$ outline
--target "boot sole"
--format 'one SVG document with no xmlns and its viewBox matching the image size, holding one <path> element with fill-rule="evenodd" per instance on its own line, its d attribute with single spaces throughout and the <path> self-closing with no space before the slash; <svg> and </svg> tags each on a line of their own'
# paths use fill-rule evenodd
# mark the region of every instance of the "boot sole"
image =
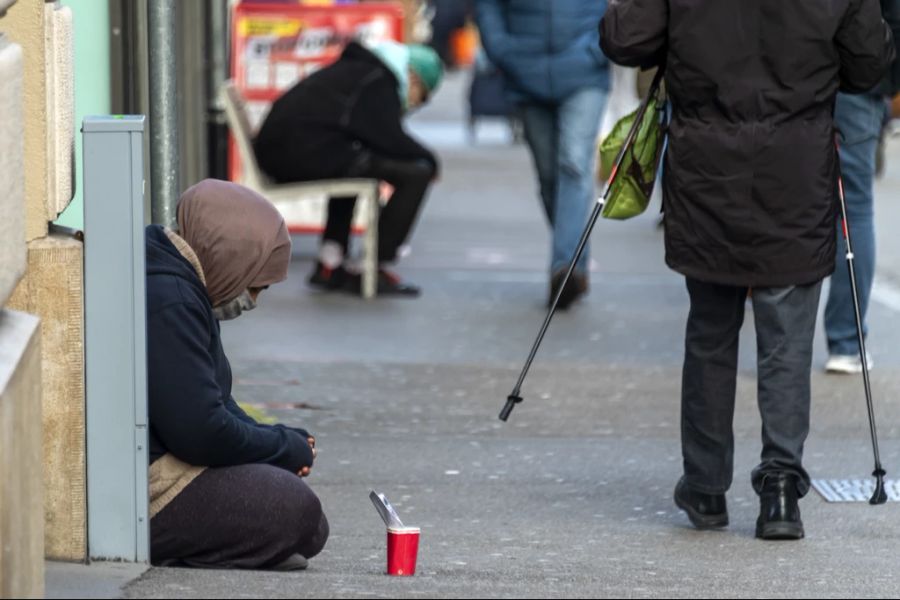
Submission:
<svg viewBox="0 0 900 600">
<path fill-rule="evenodd" d="M 376 296 L 383 297 L 406 298 L 419 298 L 422 294 L 421 289 L 415 289 L 403 288 L 399 289 L 393 288 L 381 289 L 383 288 L 376 288 Z M 333 291 L 341 291 L 354 296 L 359 296 L 362 294 L 361 289 L 345 287 L 339 288 Z"/>
<path fill-rule="evenodd" d="M 729 525 L 729 519 L 727 513 L 715 515 L 704 515 L 696 511 L 688 504 L 682 501 L 676 493 L 674 496 L 674 501 L 677 507 L 686 513 L 690 521 L 697 529 L 704 530 L 711 530 L 724 528 Z"/>
<path fill-rule="evenodd" d="M 760 539 L 776 541 L 779 540 L 797 540 L 805 538 L 805 533 L 802 524 L 782 522 L 774 522 L 761 525 L 757 524 L 756 537 Z"/>
</svg>

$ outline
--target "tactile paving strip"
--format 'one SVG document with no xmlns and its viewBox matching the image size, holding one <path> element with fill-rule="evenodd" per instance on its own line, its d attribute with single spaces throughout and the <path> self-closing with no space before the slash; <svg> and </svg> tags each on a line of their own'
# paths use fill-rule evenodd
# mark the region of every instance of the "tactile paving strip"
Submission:
<svg viewBox="0 0 900 600">
<path fill-rule="evenodd" d="M 828 502 L 868 502 L 874 491 L 875 481 L 873 477 L 868 479 L 847 479 L 813 480 L 811 486 Z M 900 502 L 900 480 L 885 480 L 885 486 L 889 501 Z"/>
</svg>

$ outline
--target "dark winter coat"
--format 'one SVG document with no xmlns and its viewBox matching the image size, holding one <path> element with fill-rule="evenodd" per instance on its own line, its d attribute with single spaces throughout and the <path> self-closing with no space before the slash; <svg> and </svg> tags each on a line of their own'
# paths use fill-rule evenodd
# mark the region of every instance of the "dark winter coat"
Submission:
<svg viewBox="0 0 900 600">
<path fill-rule="evenodd" d="M 881 0 L 882 13 L 885 20 L 891 29 L 894 37 L 895 49 L 898 56 L 894 60 L 888 74 L 873 92 L 886 97 L 891 97 L 900 92 L 900 0 Z"/>
<path fill-rule="evenodd" d="M 358 160 L 362 149 L 385 157 L 402 160 L 425 160 L 436 168 L 438 163 L 433 153 L 405 132 L 402 121 L 404 114 L 397 77 L 375 54 L 355 42 L 349 44 L 339 60 L 299 82 L 274 103 L 254 142 L 255 153 L 261 169 L 278 182 L 304 181 L 345 177 L 350 169 Z"/>
<path fill-rule="evenodd" d="M 553 104 L 564 100 L 575 92 L 588 87 L 609 88 L 608 62 L 599 49 L 597 25 L 605 10 L 607 0 L 475 0 L 476 16 L 483 45 L 490 59 L 506 76 L 512 95 L 516 101 L 534 101 Z"/>
<path fill-rule="evenodd" d="M 665 167 L 666 261 L 674 270 L 701 281 L 742 286 L 783 286 L 816 282 L 833 272 L 836 249 L 836 157 L 832 114 L 837 90 L 857 93 L 870 90 L 881 80 L 894 56 L 893 39 L 881 16 L 879 0 L 622 0 L 610 3 L 601 26 L 602 47 L 611 60 L 629 66 L 650 66 L 667 60 L 666 82 L 673 109 Z"/>
<path fill-rule="evenodd" d="M 151 463 L 168 453 L 189 464 L 197 466 L 221 467 L 260 463 L 273 465 L 296 473 L 313 462 L 306 432 L 275 426 L 259 425 L 242 411 L 231 396 L 232 378 L 230 366 L 222 347 L 219 324 L 214 316 L 204 286 L 193 267 L 177 250 L 160 226 L 151 226 L 146 229 L 148 370 L 149 396 L 149 435 Z"/>
</svg>

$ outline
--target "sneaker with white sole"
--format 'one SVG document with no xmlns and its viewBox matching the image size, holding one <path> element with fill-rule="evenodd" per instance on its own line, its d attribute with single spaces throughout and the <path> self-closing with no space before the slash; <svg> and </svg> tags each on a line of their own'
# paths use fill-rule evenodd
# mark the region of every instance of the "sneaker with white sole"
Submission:
<svg viewBox="0 0 900 600">
<path fill-rule="evenodd" d="M 862 373 L 863 367 L 859 354 L 851 355 L 830 355 L 825 367 L 826 373 L 837 374 L 857 374 Z M 873 368 L 873 364 L 871 354 L 867 353 L 867 363 L 870 370 Z"/>
</svg>

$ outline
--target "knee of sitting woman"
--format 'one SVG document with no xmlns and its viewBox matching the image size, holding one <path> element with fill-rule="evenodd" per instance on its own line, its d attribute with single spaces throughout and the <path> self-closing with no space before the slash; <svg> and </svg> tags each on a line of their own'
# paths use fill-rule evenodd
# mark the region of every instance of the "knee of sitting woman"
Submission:
<svg viewBox="0 0 900 600">
<path fill-rule="evenodd" d="M 330 525 L 324 513 L 321 513 L 317 528 L 311 538 L 306 539 L 302 545 L 300 552 L 305 558 L 312 558 L 317 555 L 323 550 L 330 535 Z"/>
<path fill-rule="evenodd" d="M 285 508 L 292 514 L 291 531 L 295 532 L 302 537 L 312 535 L 317 531 L 320 522 L 324 515 L 321 501 L 311 489 L 304 484 L 304 492 L 291 494 L 291 498 L 285 498 Z"/>
</svg>

